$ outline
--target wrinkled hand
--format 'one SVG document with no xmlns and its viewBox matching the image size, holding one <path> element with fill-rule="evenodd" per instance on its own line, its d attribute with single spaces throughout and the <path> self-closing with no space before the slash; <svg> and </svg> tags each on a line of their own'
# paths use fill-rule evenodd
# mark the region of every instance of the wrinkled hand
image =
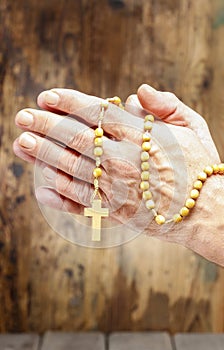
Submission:
<svg viewBox="0 0 224 350">
<path fill-rule="evenodd" d="M 99 181 L 104 205 L 110 208 L 110 216 L 113 220 L 131 226 L 136 230 L 145 230 L 155 235 L 159 233 L 159 228 L 151 223 L 152 216 L 145 207 L 139 187 L 140 181 L 140 157 L 143 128 L 143 118 L 146 113 L 151 113 L 157 117 L 152 130 L 151 169 L 150 181 L 151 188 L 158 212 L 166 216 L 172 217 L 182 207 L 194 180 L 197 174 L 207 165 L 220 162 L 219 156 L 208 129 L 206 122 L 202 117 L 185 105 L 172 93 L 157 91 L 145 84 L 139 88 L 137 95 L 132 95 L 126 100 L 125 112 L 112 104 L 106 112 L 103 124 L 105 132 L 103 144 L 104 153 L 102 159 L 103 174 Z M 38 201 L 49 206 L 62 210 L 82 215 L 84 207 L 89 206 L 93 188 L 93 171 L 95 162 L 93 152 L 94 129 L 97 125 L 101 99 L 72 90 L 62 89 L 55 89 L 40 93 L 38 103 L 42 110 L 27 108 L 17 113 L 16 120 L 16 125 L 24 131 L 14 143 L 14 151 L 16 155 L 25 160 L 33 163 L 37 160 L 43 171 L 46 181 L 46 186 L 35 189 Z"/>
</svg>

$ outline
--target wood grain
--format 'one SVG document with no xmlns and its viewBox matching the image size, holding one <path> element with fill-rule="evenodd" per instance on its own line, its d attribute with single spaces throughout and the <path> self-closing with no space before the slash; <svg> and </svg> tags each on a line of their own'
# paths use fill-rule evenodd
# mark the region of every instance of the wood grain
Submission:
<svg viewBox="0 0 224 350">
<path fill-rule="evenodd" d="M 95 95 L 106 96 L 120 95 L 124 99 L 136 90 L 143 81 L 162 90 L 173 91 L 185 102 L 204 115 L 208 122 L 221 154 L 224 159 L 223 142 L 223 42 L 223 2 L 219 0 L 165 0 L 122 0 L 118 1 L 94 0 L 40 0 L 20 1 L 0 0 L 0 37 L 1 41 L 0 64 L 0 289 L 0 332 L 15 332 L 28 331 L 43 332 L 49 329 L 70 331 L 75 330 L 99 330 L 108 332 L 120 330 L 168 330 L 172 332 L 208 332 L 224 330 L 224 297 L 223 293 L 224 270 L 180 246 L 166 244 L 155 239 L 141 236 L 125 245 L 113 249 L 101 250 L 88 249 L 69 244 L 56 234 L 47 224 L 41 214 L 34 196 L 33 177 L 33 168 L 12 155 L 12 142 L 19 133 L 14 126 L 14 116 L 18 110 L 27 106 L 35 107 L 37 94 L 43 90 L 58 86 L 76 89 Z"/>
</svg>

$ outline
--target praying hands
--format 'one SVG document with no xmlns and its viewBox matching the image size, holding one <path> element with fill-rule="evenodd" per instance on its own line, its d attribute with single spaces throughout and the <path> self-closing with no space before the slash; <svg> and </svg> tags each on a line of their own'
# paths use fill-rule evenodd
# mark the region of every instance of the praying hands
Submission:
<svg viewBox="0 0 224 350">
<path fill-rule="evenodd" d="M 41 110 L 27 108 L 17 113 L 16 125 L 24 131 L 14 143 L 14 153 L 26 161 L 37 164 L 42 168 L 47 184 L 36 189 L 36 198 L 43 204 L 67 212 L 84 215 L 84 209 L 89 207 L 93 196 L 94 190 L 98 189 L 103 208 L 109 208 L 109 219 L 116 223 L 121 224 L 137 232 L 155 236 L 163 240 L 180 244 L 200 254 L 210 260 L 224 266 L 224 221 L 223 217 L 224 171 L 219 156 L 204 119 L 194 111 L 185 105 L 172 93 L 158 91 L 145 84 L 138 89 L 137 94 L 128 97 L 124 110 L 111 103 L 105 108 L 102 123 L 103 135 L 97 135 L 100 107 L 104 100 L 72 90 L 56 89 L 42 92 L 38 97 L 38 104 Z M 145 154 L 149 151 L 149 157 Z"/>
</svg>

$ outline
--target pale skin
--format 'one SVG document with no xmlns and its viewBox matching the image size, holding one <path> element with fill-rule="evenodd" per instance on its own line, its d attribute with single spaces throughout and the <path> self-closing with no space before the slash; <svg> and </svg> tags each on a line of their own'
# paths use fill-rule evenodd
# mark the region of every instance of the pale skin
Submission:
<svg viewBox="0 0 224 350">
<path fill-rule="evenodd" d="M 200 115 L 185 105 L 172 93 L 158 91 L 145 84 L 138 89 L 137 94 L 129 97 L 126 102 L 126 112 L 111 104 L 105 115 L 103 125 L 105 132 L 103 147 L 102 167 L 103 171 L 100 184 L 104 206 L 109 207 L 111 219 L 125 224 L 131 218 L 132 229 L 143 230 L 146 234 L 156 236 L 160 239 L 180 244 L 196 252 L 211 261 L 224 267 L 224 220 L 223 209 L 224 187 L 224 176 L 214 175 L 208 178 L 190 215 L 180 223 L 165 228 L 154 223 L 152 214 L 145 207 L 139 187 L 140 171 L 140 157 L 145 110 L 158 118 L 153 125 L 151 159 L 151 188 L 159 213 L 170 216 L 169 207 L 177 213 L 187 198 L 193 182 L 197 175 L 205 166 L 220 163 L 220 158 L 205 121 Z M 38 159 L 43 170 L 48 186 L 36 189 L 36 197 L 42 204 L 82 215 L 85 207 L 89 205 L 93 187 L 92 171 L 94 167 L 93 144 L 94 136 L 101 99 L 68 89 L 53 89 L 41 93 L 38 97 L 38 104 L 41 110 L 26 108 L 16 114 L 16 125 L 24 131 L 14 143 L 14 153 L 24 160 L 33 163 Z M 67 114 L 72 115 L 68 119 Z"/>
</svg>

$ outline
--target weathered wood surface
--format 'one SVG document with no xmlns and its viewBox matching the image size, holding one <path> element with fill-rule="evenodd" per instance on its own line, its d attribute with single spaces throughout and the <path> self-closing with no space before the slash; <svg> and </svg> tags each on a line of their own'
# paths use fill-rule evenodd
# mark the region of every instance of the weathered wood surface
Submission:
<svg viewBox="0 0 224 350">
<path fill-rule="evenodd" d="M 52 231 L 42 216 L 34 198 L 32 167 L 14 157 L 11 148 L 12 141 L 19 133 L 14 126 L 14 118 L 16 111 L 27 106 L 35 106 L 35 98 L 41 90 L 57 86 L 79 89 L 88 93 L 104 96 L 119 95 L 124 99 L 144 81 L 158 88 L 173 91 L 185 102 L 203 114 L 208 121 L 222 156 L 224 158 L 223 144 L 224 106 L 223 102 L 224 54 L 223 38 L 224 34 L 224 6 L 222 0 L 183 0 L 179 1 L 163 0 L 107 0 L 78 0 L 21 1 L 0 0 L 0 40 L 1 44 L 0 59 L 0 202 L 0 331 L 28 331 L 43 332 L 49 329 L 72 330 L 99 330 L 109 332 L 119 330 L 168 330 L 172 332 L 195 331 L 224 331 L 224 293 L 224 270 L 181 247 L 165 243 L 143 236 L 123 246 L 106 250 L 87 249 L 69 244 Z"/>
<path fill-rule="evenodd" d="M 170 336 L 166 333 L 151 333 L 147 332 L 143 333 L 135 333 L 126 332 L 122 333 L 117 333 L 110 335 L 109 340 L 109 350 L 135 350 L 139 349 L 144 350 L 172 350 L 172 346 Z"/>
<path fill-rule="evenodd" d="M 38 350 L 39 348 L 39 336 L 34 334 L 1 334 L 0 337 L 0 350 Z"/>
</svg>

